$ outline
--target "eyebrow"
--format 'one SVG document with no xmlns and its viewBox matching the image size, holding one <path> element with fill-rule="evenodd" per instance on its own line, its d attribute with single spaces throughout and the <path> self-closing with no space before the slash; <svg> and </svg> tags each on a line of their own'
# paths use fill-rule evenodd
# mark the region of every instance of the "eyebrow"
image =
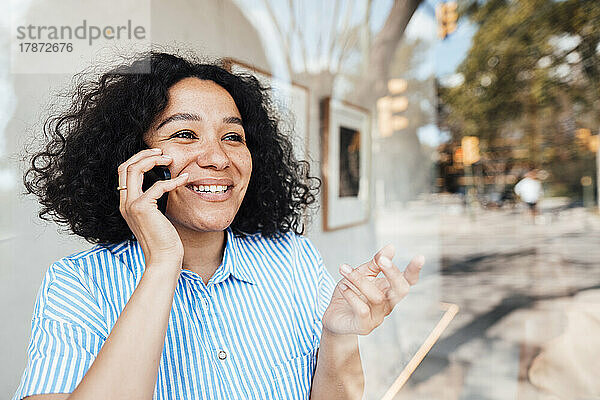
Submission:
<svg viewBox="0 0 600 400">
<path fill-rule="evenodd" d="M 170 116 L 161 122 L 156 128 L 156 130 L 160 129 L 163 126 L 171 122 L 178 121 L 202 121 L 202 117 L 196 114 L 188 113 L 178 113 Z M 243 126 L 241 118 L 237 117 L 231 116 L 223 118 L 223 123 L 228 124 L 237 124 Z"/>
</svg>

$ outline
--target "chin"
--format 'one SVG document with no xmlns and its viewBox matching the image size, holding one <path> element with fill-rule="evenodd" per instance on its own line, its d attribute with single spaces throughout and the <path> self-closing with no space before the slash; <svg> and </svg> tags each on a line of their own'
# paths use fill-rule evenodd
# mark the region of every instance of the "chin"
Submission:
<svg viewBox="0 0 600 400">
<path fill-rule="evenodd" d="M 198 226 L 197 225 L 195 230 L 199 231 L 200 232 L 218 232 L 226 230 L 230 223 L 226 223 L 224 224 L 203 224 Z"/>
<path fill-rule="evenodd" d="M 223 231 L 229 227 L 233 220 L 233 218 L 222 218 L 224 217 L 216 218 L 200 218 L 194 215 L 188 215 L 181 217 L 172 215 L 167 212 L 166 216 L 175 227 L 181 227 L 188 230 L 203 232 L 212 232 Z"/>
<path fill-rule="evenodd" d="M 167 208 L 168 219 L 175 225 L 176 224 L 190 230 L 202 232 L 209 232 L 223 231 L 231 225 L 237 213 L 239 207 L 232 207 L 232 205 L 218 204 L 209 204 L 205 206 L 199 207 L 195 203 L 192 207 L 188 204 L 177 204 L 178 207 Z"/>
</svg>

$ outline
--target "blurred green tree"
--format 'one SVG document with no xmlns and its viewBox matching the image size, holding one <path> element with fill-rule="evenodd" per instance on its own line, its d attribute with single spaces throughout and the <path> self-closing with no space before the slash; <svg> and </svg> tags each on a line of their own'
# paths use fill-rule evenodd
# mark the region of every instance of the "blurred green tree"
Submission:
<svg viewBox="0 0 600 400">
<path fill-rule="evenodd" d="M 479 26 L 467 56 L 456 72 L 465 77 L 461 86 L 440 88 L 440 109 L 441 125 L 452 134 L 454 141 L 459 141 L 462 136 L 479 136 L 483 153 L 481 164 L 482 171 L 504 176 L 517 166 L 522 170 L 533 167 L 544 168 L 550 172 L 548 183 L 551 194 L 581 198 L 580 177 L 586 175 L 595 176 L 595 156 L 585 138 L 577 136 L 577 129 L 586 128 L 596 133 L 599 127 L 600 107 L 600 0 L 464 0 L 460 8 L 461 18 L 468 18 Z"/>
</svg>

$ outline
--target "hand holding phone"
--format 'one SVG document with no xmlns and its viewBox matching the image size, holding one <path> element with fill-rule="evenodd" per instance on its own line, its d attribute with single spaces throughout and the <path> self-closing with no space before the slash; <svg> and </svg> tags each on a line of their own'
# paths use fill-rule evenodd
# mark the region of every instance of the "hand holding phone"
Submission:
<svg viewBox="0 0 600 400">
<path fill-rule="evenodd" d="M 181 239 L 174 225 L 165 214 L 167 203 L 167 193 L 185 185 L 189 176 L 187 173 L 181 173 L 177 177 L 170 179 L 168 165 L 174 160 L 163 153 L 161 149 L 143 149 L 121 164 L 117 169 L 120 186 L 127 186 L 126 190 L 119 190 L 119 209 L 124 218 L 143 250 L 147 265 L 161 265 L 165 268 L 173 267 L 175 272 L 179 272 L 183 258 L 184 250 Z"/>
</svg>

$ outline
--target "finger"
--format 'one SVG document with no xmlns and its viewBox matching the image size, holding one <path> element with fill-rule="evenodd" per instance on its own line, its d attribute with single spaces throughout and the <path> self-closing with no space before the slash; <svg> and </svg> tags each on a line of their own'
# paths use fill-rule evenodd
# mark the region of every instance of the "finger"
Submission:
<svg viewBox="0 0 600 400">
<path fill-rule="evenodd" d="M 395 249 L 393 245 L 389 244 L 381 249 L 376 253 L 372 259 L 360 265 L 357 269 L 363 273 L 367 274 L 369 276 L 377 276 L 381 270 L 380 266 L 378 265 L 377 261 L 381 256 L 385 256 L 392 260 L 395 253 Z"/>
<path fill-rule="evenodd" d="M 139 152 L 135 154 L 123 163 L 119 165 L 118 170 L 118 186 L 127 186 L 127 168 L 131 163 L 136 162 L 142 158 L 152 155 L 162 154 L 162 149 L 155 148 L 153 149 L 146 149 Z M 126 202 L 128 194 L 128 189 L 122 189 L 124 190 L 119 190 L 120 194 L 120 207 L 123 208 Z"/>
<path fill-rule="evenodd" d="M 344 263 L 340 268 L 340 273 L 358 289 L 367 299 L 369 303 L 376 307 L 381 307 L 384 303 L 386 299 L 384 293 L 375 285 L 374 281 L 367 279 L 364 273 L 362 273 L 357 269 L 352 270 L 350 266 Z"/>
<path fill-rule="evenodd" d="M 374 281 L 374 282 L 379 289 L 384 293 L 388 292 L 387 291 L 391 286 L 388 279 L 385 275 L 381 274 L 381 275 L 377 277 Z"/>
<path fill-rule="evenodd" d="M 362 300 L 351 290 L 346 286 L 343 283 L 340 287 L 342 295 L 348 302 L 355 313 L 357 315 L 361 318 L 365 319 L 370 317 L 371 311 L 369 306 Z"/>
<path fill-rule="evenodd" d="M 166 180 L 161 180 L 156 182 L 142 194 L 146 196 L 155 200 L 159 199 L 165 192 L 168 192 L 186 184 L 189 173 L 183 173 L 176 177 Z"/>
<path fill-rule="evenodd" d="M 420 272 L 423 265 L 424 265 L 425 259 L 423 255 L 420 255 L 413 258 L 406 268 L 404 272 L 404 276 L 410 285 L 415 285 L 418 281 Z"/>
<path fill-rule="evenodd" d="M 129 193 L 128 201 L 132 201 L 139 197 L 143 194 L 142 185 L 145 172 L 149 171 L 157 165 L 169 165 L 172 161 L 172 157 L 165 155 L 153 155 L 141 159 L 134 163 L 130 164 L 127 168 L 127 186 Z"/>
<path fill-rule="evenodd" d="M 145 149 L 137 153 L 132 156 L 127 160 L 120 164 L 118 168 L 119 181 L 119 185 L 121 186 L 126 184 L 126 173 L 127 167 L 131 164 L 136 162 L 143 158 L 153 155 L 158 155 L 162 154 L 162 149 L 158 148 L 153 148 L 151 149 Z"/>
<path fill-rule="evenodd" d="M 386 292 L 386 296 L 392 307 L 394 306 L 408 294 L 410 288 L 410 284 L 407 280 L 402 272 L 386 257 L 381 257 L 380 262 L 384 275 L 391 286 Z"/>
<path fill-rule="evenodd" d="M 339 282 L 344 284 L 351 290 L 360 298 L 365 302 L 368 302 L 368 299 L 361 293 L 359 289 L 354 286 L 348 279 L 344 278 Z"/>
</svg>

